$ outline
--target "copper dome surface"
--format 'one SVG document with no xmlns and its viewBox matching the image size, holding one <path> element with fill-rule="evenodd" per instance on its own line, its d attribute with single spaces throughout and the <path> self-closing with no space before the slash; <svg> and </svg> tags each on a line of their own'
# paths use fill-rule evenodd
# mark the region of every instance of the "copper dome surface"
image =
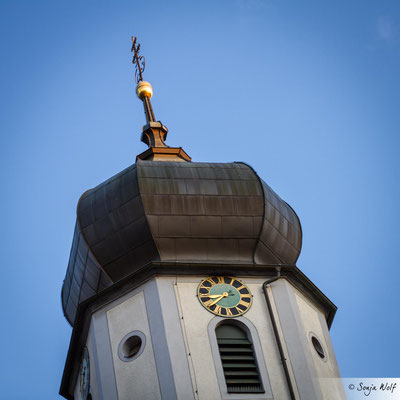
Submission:
<svg viewBox="0 0 400 400">
<path fill-rule="evenodd" d="M 77 221 L 69 263 L 62 291 L 62 300 L 64 313 L 69 322 L 73 325 L 78 304 L 119 280 L 139 270 L 151 262 L 203 263 L 269 265 L 294 265 L 300 253 L 302 238 L 300 222 L 296 214 L 266 183 L 262 181 L 251 167 L 243 163 L 158 162 L 138 160 L 135 164 L 94 188 L 84 193 L 79 202 L 77 210 Z"/>
</svg>

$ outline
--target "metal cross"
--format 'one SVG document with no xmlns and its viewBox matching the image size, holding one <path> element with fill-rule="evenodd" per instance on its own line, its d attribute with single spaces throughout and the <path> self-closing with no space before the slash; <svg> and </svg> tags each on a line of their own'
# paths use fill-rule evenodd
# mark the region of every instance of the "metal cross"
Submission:
<svg viewBox="0 0 400 400">
<path fill-rule="evenodd" d="M 145 60 L 144 56 L 140 56 L 139 54 L 140 48 L 140 44 L 136 45 L 137 41 L 137 37 L 131 37 L 132 42 L 132 46 L 131 50 L 134 54 L 132 61 L 133 64 L 135 64 L 135 80 L 137 84 L 141 81 L 143 81 L 143 78 L 142 73 L 144 72 L 145 68 Z"/>
</svg>

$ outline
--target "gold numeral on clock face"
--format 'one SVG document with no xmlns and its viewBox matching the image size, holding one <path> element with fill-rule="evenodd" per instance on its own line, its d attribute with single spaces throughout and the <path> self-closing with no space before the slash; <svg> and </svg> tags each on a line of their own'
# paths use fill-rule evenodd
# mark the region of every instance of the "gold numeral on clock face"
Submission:
<svg viewBox="0 0 400 400">
<path fill-rule="evenodd" d="M 221 312 L 221 307 L 217 305 L 216 306 L 214 310 L 214 312 L 220 314 Z"/>
<path fill-rule="evenodd" d="M 213 301 L 213 299 L 211 299 L 203 303 L 205 305 L 203 306 L 209 307 Z"/>
</svg>

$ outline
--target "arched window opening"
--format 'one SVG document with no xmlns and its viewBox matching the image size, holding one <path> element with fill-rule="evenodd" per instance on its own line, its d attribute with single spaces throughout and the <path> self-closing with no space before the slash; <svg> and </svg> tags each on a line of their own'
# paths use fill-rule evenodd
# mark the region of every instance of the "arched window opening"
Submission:
<svg viewBox="0 0 400 400">
<path fill-rule="evenodd" d="M 252 343 L 249 339 L 247 333 L 235 324 L 228 323 L 219 325 L 216 329 L 216 336 L 228 393 L 264 393 L 261 381 L 254 352 Z"/>
</svg>

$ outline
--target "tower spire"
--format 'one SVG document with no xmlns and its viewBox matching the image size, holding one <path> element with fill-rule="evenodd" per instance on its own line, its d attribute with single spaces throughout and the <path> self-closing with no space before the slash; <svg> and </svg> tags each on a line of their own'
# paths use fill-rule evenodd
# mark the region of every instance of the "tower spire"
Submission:
<svg viewBox="0 0 400 400">
<path fill-rule="evenodd" d="M 184 151 L 181 147 L 177 148 L 170 147 L 165 144 L 168 130 L 160 121 L 156 121 L 150 98 L 153 96 L 153 89 L 150 83 L 143 80 L 143 73 L 145 69 L 145 57 L 140 54 L 140 44 L 137 40 L 137 37 L 131 36 L 132 44 L 131 51 L 133 54 L 132 62 L 135 66 L 135 70 L 136 94 L 143 102 L 146 119 L 146 124 L 143 128 L 141 137 L 141 141 L 148 145 L 150 148 L 136 157 L 142 159 L 169 161 L 190 161 L 191 159 Z"/>
</svg>

